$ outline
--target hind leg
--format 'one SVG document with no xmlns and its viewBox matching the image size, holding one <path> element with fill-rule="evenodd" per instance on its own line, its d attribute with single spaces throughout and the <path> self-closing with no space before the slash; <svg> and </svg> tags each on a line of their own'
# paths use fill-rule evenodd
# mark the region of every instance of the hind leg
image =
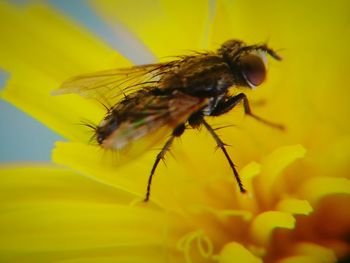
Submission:
<svg viewBox="0 0 350 263">
<path fill-rule="evenodd" d="M 173 142 L 175 137 L 180 137 L 183 133 L 185 129 L 185 125 L 183 123 L 176 128 L 174 130 L 171 136 L 166 142 L 161 150 L 158 154 L 152 167 L 150 175 L 148 181 L 147 189 L 146 194 L 144 201 L 146 202 L 148 201 L 150 197 L 151 187 L 153 176 L 160 161 L 160 160 L 164 160 L 166 152 L 168 152 Z"/>
</svg>

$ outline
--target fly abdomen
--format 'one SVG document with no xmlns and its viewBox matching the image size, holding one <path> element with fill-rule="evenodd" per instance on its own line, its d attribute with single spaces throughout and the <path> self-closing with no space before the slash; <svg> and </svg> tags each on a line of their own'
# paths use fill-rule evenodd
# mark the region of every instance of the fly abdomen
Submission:
<svg viewBox="0 0 350 263">
<path fill-rule="evenodd" d="M 105 140 L 118 128 L 119 124 L 117 114 L 113 114 L 113 111 L 112 114 L 106 116 L 104 120 L 103 119 L 96 130 L 96 137 L 99 144 L 102 145 Z"/>
</svg>

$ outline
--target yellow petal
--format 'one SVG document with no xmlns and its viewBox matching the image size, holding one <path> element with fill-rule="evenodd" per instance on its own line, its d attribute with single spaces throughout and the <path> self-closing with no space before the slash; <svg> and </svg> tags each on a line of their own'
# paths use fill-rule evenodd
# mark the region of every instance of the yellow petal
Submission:
<svg viewBox="0 0 350 263">
<path fill-rule="evenodd" d="M 295 225 L 295 220 L 293 216 L 288 213 L 276 211 L 269 211 L 259 214 L 253 221 L 251 227 L 251 236 L 255 242 L 261 245 L 267 245 L 274 229 L 279 228 L 293 229 Z"/>
<path fill-rule="evenodd" d="M 320 259 L 319 258 L 315 258 L 311 256 L 291 256 L 278 261 L 278 263 L 321 263 L 319 262 L 326 263 L 334 263 L 337 261 L 320 261 Z"/>
<path fill-rule="evenodd" d="M 52 158 L 55 163 L 62 164 L 82 173 L 90 178 L 136 195 L 140 198 L 144 198 L 146 191 L 150 169 L 154 162 L 156 154 L 152 151 L 147 152 L 141 156 L 130 158 L 118 152 L 112 151 L 107 151 L 97 146 L 88 145 L 80 143 L 66 142 L 57 142 L 56 147 L 53 152 Z M 152 183 L 151 200 L 159 205 L 166 207 L 172 207 L 164 204 L 166 201 L 173 202 L 172 197 L 169 193 L 170 189 L 176 189 L 176 186 L 172 186 L 169 177 L 164 175 L 167 171 L 176 175 L 176 171 L 172 170 L 170 166 L 171 158 L 167 162 L 168 168 L 160 164 L 156 175 Z"/>
<path fill-rule="evenodd" d="M 15 205 L 23 204 L 24 201 L 29 203 L 42 201 L 46 202 L 67 201 L 103 202 L 108 203 L 121 203 L 128 204 L 136 197 L 127 193 L 102 184 L 97 183 L 78 174 L 70 170 L 59 168 L 50 164 L 32 165 L 19 163 L 11 165 L 2 165 L 0 171 L 0 198 L 5 202 Z"/>
<path fill-rule="evenodd" d="M 116 251 L 118 255 L 107 257 L 103 257 L 105 256 L 100 257 L 93 255 L 88 256 L 90 257 L 83 257 L 76 259 L 62 260 L 58 262 L 63 263 L 114 263 L 118 262 L 125 263 L 163 263 L 167 261 L 167 255 L 161 251 L 155 249 L 150 247 L 135 247 L 126 251 Z M 185 261 L 181 258 L 176 259 L 173 255 L 172 262 L 185 263 Z M 137 250 L 137 253 L 133 252 Z M 113 254 L 112 252 L 108 254 Z"/>
<path fill-rule="evenodd" d="M 210 42 L 216 41 L 215 42 L 221 43 L 229 39 L 235 38 L 239 38 L 239 36 L 235 34 L 233 34 L 232 29 L 234 21 L 233 20 L 229 13 L 231 12 L 235 12 L 236 11 L 235 4 L 237 4 L 230 1 L 216 1 L 215 14 L 215 16 L 213 22 L 211 26 L 210 35 Z M 211 43 L 211 46 L 213 46 L 213 43 Z"/>
<path fill-rule="evenodd" d="M 311 206 L 306 200 L 292 199 L 283 199 L 285 200 L 281 200 L 277 205 L 277 210 L 284 212 L 287 212 L 293 214 L 299 214 L 306 215 L 310 214 L 313 210 Z"/>
<path fill-rule="evenodd" d="M 300 189 L 300 195 L 311 202 L 312 204 L 317 202 L 322 198 L 329 195 L 336 194 L 350 194 L 350 180 L 345 178 L 322 177 L 313 177 L 305 182 Z"/>
<path fill-rule="evenodd" d="M 202 166 L 200 161 L 194 164 L 195 159 L 193 154 L 182 155 L 183 152 L 177 150 L 181 145 L 176 141 L 172 150 L 176 159 L 172 158 L 168 154 L 166 160 L 166 167 L 162 162 L 158 167 L 152 183 L 151 196 L 151 200 L 165 208 L 175 209 L 181 204 L 189 209 L 201 212 L 203 207 L 216 207 L 219 214 L 225 217 L 223 214 L 231 215 L 236 213 L 236 209 L 231 209 L 230 202 L 236 202 L 235 197 L 243 198 L 240 193 L 235 193 L 232 189 L 236 186 L 231 174 L 226 174 L 218 169 L 220 163 L 214 163 L 209 170 Z M 134 194 L 143 199 L 146 192 L 148 177 L 156 156 L 159 150 L 146 151 L 143 155 L 131 157 L 120 152 L 107 151 L 97 146 L 88 145 L 80 143 L 66 142 L 57 142 L 51 158 L 56 163 L 67 166 L 86 175 L 93 179 Z M 248 220 L 252 214 L 244 206 L 237 208 L 239 214 Z M 210 162 L 211 156 L 210 154 L 201 155 L 206 162 Z M 199 170 L 192 167 L 198 164 Z M 213 178 L 216 174 L 221 176 L 218 178 Z M 208 195 L 208 189 L 212 194 Z M 227 184 L 227 179 L 231 180 Z M 192 147 L 192 144 L 186 144 Z M 227 200 L 233 200 L 228 203 Z M 219 154 L 215 155 L 219 158 Z"/>
<path fill-rule="evenodd" d="M 218 261 L 221 263 L 229 263 L 233 262 L 234 259 L 235 262 L 254 263 L 259 263 L 263 262 L 261 259 L 255 256 L 247 249 L 242 245 L 238 243 L 234 242 L 233 242 L 226 244 L 221 251 L 218 257 Z"/>
<path fill-rule="evenodd" d="M 296 246 L 295 251 L 296 254 L 300 254 L 307 255 L 311 256 L 320 260 L 324 260 L 326 262 L 335 262 L 336 258 L 334 252 L 330 249 L 319 245 L 314 243 L 308 243 L 304 242 L 306 243 L 301 243 Z"/>
<path fill-rule="evenodd" d="M 327 134 L 323 134 L 322 137 L 333 138 L 329 139 L 329 144 L 325 145 L 322 143 L 317 143 L 319 149 L 316 149 L 322 154 L 313 154 L 311 159 L 312 163 L 317 169 L 318 173 L 323 176 L 340 177 L 346 177 L 350 179 L 349 165 L 350 161 L 350 135 L 348 134 L 344 136 L 338 136 L 334 133 Z M 320 142 L 322 139 L 320 137 Z"/>
<path fill-rule="evenodd" d="M 204 48 L 207 43 L 208 17 L 208 2 L 199 0 L 193 1 L 168 1 L 164 0 L 156 1 L 138 1 L 135 9 L 135 2 L 125 1 L 113 1 L 103 0 L 101 1 L 91 1 L 95 9 L 102 14 L 102 17 L 112 24 L 120 22 L 124 25 L 148 46 L 151 50 L 158 58 L 176 55 L 180 55 L 189 50 L 197 50 L 200 48 Z"/>
<path fill-rule="evenodd" d="M 296 160 L 305 156 L 306 150 L 300 145 L 294 145 L 282 147 L 274 151 L 266 157 L 262 163 L 264 176 L 264 184 L 266 188 L 267 188 L 273 184 L 277 177 L 286 167 Z"/>
<path fill-rule="evenodd" d="M 314 243 L 308 243 L 304 242 L 306 243 L 298 243 L 294 249 L 293 254 L 293 256 L 287 257 L 277 262 L 282 263 L 320 263 L 318 262 L 327 263 L 332 263 L 337 262 L 337 259 L 334 252 L 330 249 L 319 245 Z"/>
<path fill-rule="evenodd" d="M 272 6 L 274 1 L 268 1 L 263 3 L 247 1 L 242 1 L 218 0 L 216 4 L 216 16 L 213 25 L 211 37 L 212 41 L 217 41 L 221 42 L 233 38 L 242 39 L 242 40 L 258 42 L 264 41 L 269 35 L 271 28 L 266 26 L 273 24 L 273 16 L 268 16 L 261 10 L 268 10 Z M 262 23 L 256 21 L 264 21 Z"/>
<path fill-rule="evenodd" d="M 254 178 L 260 174 L 261 170 L 261 166 L 260 164 L 255 162 L 251 162 L 242 168 L 239 172 L 240 175 L 245 189 L 247 189 L 248 193 L 246 196 L 242 195 L 242 198 L 239 198 L 237 201 L 239 205 L 242 209 L 249 209 L 253 211 L 255 211 L 256 207 L 256 203 L 254 199 L 254 193 L 255 195 L 254 188 L 252 183 L 253 183 Z"/>
<path fill-rule="evenodd" d="M 248 164 L 241 169 L 240 174 L 242 178 L 243 179 L 245 180 L 253 178 L 259 174 L 261 170 L 261 166 L 260 164 L 255 162 L 252 162 Z"/>
<path fill-rule="evenodd" d="M 127 263 L 164 263 L 164 260 L 166 260 L 166 256 L 164 256 L 155 249 L 150 247 L 135 247 L 127 251 L 128 250 L 122 251 L 117 250 L 119 249 L 114 249 L 117 255 L 113 256 L 99 256 L 91 255 L 87 257 L 81 257 L 73 259 L 63 260 L 58 261 L 61 263 L 114 263 L 118 262 Z M 175 262 L 185 262 L 181 259 Z M 137 254 L 133 252 L 137 250 Z M 114 254 L 112 253 L 105 253 L 108 254 Z"/>
<path fill-rule="evenodd" d="M 0 197 L 2 202 L 0 210 L 0 233 L 1 258 L 12 262 L 48 262 L 60 260 L 82 260 L 86 258 L 113 258 L 118 262 L 137 262 L 137 259 L 144 258 L 144 262 L 164 262 L 170 252 L 174 250 L 178 236 L 169 234 L 178 232 L 174 227 L 178 221 L 182 226 L 182 220 L 176 219 L 175 224 L 171 222 L 176 216 L 170 216 L 159 210 L 144 206 L 130 206 L 121 203 L 128 203 L 133 197 L 128 194 L 87 179 L 64 169 L 59 169 L 48 165 L 42 166 L 6 167 L 0 170 Z M 182 255 L 174 254 L 175 258 Z"/>
<path fill-rule="evenodd" d="M 78 253 L 78 257 L 91 255 L 93 251 L 98 255 L 111 254 L 115 256 L 133 256 L 132 251 L 138 251 L 138 247 L 148 247 L 149 251 L 145 253 L 145 257 L 152 257 L 157 249 L 161 251 L 166 245 L 166 240 L 171 238 L 163 236 L 170 222 L 160 213 L 154 213 L 149 209 L 131 208 L 114 204 L 69 202 L 59 203 L 38 203 L 13 206 L 4 206 L 0 221 L 0 227 L 2 235 L 0 240 L 2 251 L 9 255 L 14 254 L 48 253 L 52 256 L 67 255 L 74 258 Z"/>
<path fill-rule="evenodd" d="M 2 93 L 2 97 L 44 123 L 49 127 L 67 138 L 87 142 L 91 134 L 85 129 L 77 124 L 86 119 L 97 122 L 103 117 L 104 109 L 95 101 L 89 101 L 74 95 L 55 97 L 51 96 L 51 91 L 58 88 L 65 79 L 75 75 L 105 69 L 119 67 L 128 63 L 121 56 L 97 40 L 88 32 L 46 5 L 42 4 L 30 4 L 22 6 L 15 5 L 2 1 L 0 5 L 0 33 L 5 36 L 0 42 L 0 67 L 10 73 L 10 79 Z"/>
<path fill-rule="evenodd" d="M 202 162 L 211 162 L 213 158 L 212 148 L 208 147 L 209 154 L 190 153 L 184 149 L 185 143 L 182 146 L 180 140 L 176 140 L 171 150 L 175 158 L 172 158 L 171 154 L 167 153 L 165 164 L 160 163 L 153 179 L 151 193 L 151 200 L 162 206 L 170 208 L 178 207 L 180 201 L 185 206 L 191 207 L 195 204 L 206 205 L 210 206 L 214 203 L 218 203 L 222 209 L 229 207 L 222 202 L 227 202 L 227 196 L 231 201 L 235 196 L 232 188 L 236 187 L 232 174 L 227 174 L 222 170 L 218 169 L 224 161 L 219 154 L 214 154 L 220 162 L 217 163 L 214 161 L 212 166 L 207 167 L 203 167 Z M 99 181 L 138 195 L 143 198 L 145 193 L 151 168 L 162 144 L 159 145 L 157 149 L 153 147 L 142 155 L 134 155 L 135 152 L 125 152 L 107 151 L 98 146 L 87 145 L 80 143 L 65 143 L 57 142 L 52 157 L 54 162 L 68 166 L 86 175 Z M 194 148 L 198 151 L 205 140 L 204 133 L 200 136 L 196 133 L 190 132 L 180 139 L 186 142 L 186 148 Z M 211 189 L 214 184 L 216 186 L 212 189 L 220 192 L 218 198 L 214 198 L 206 193 L 207 188 Z M 138 144 L 148 143 L 147 137 L 134 143 L 137 149 Z M 222 191 L 223 184 L 227 189 L 227 191 Z M 194 140 L 198 144 L 198 148 L 193 144 Z M 227 184 L 227 178 L 231 179 L 231 183 Z M 159 144 L 165 141 L 158 138 Z M 197 137 L 204 138 L 201 142 Z M 195 160 L 197 156 L 200 160 Z M 220 175 L 220 179 L 215 177 Z"/>
<path fill-rule="evenodd" d="M 203 214 L 203 216 L 206 214 L 210 214 L 223 221 L 224 222 L 227 218 L 234 217 L 241 217 L 244 221 L 248 221 L 252 219 L 252 214 L 250 211 L 240 210 L 227 209 L 227 210 L 222 209 L 222 210 L 211 208 L 213 207 L 203 206 L 198 205 L 196 206 L 192 206 L 190 211 L 193 213 L 198 214 Z"/>
<path fill-rule="evenodd" d="M 287 167 L 296 160 L 303 157 L 307 151 L 300 145 L 292 145 L 290 146 L 285 146 L 277 149 L 270 154 L 263 160 L 262 164 L 262 172 L 260 176 L 256 178 L 258 188 L 260 195 L 261 193 L 261 198 L 268 202 L 270 200 L 271 194 L 275 191 L 274 184 L 278 178 Z"/>
<path fill-rule="evenodd" d="M 90 176 L 97 181 L 105 183 L 130 192 L 139 194 L 147 188 L 141 186 L 146 186 L 146 177 L 148 173 L 141 174 L 140 172 L 143 166 L 139 160 L 131 160 L 128 166 L 134 167 L 133 173 L 125 173 L 124 166 L 125 160 L 123 155 L 118 155 L 117 152 L 106 151 L 98 146 L 86 145 L 87 144 L 68 142 L 57 142 L 51 158 L 54 162 L 68 166 L 75 170 Z M 140 175 L 144 176 L 144 180 L 140 181 Z"/>
</svg>

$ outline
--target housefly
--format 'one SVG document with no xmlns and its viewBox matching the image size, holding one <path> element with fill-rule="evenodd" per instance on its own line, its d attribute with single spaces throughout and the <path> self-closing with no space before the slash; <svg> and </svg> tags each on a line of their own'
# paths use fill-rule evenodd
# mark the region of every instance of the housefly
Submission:
<svg viewBox="0 0 350 263">
<path fill-rule="evenodd" d="M 175 138 L 181 136 L 187 127 L 198 128 L 203 125 L 213 138 L 226 157 L 241 192 L 246 192 L 238 173 L 225 147 L 224 143 L 206 120 L 207 117 L 219 116 L 228 112 L 238 104 L 243 103 L 245 113 L 259 121 L 279 129 L 284 129 L 281 125 L 276 124 L 261 118 L 252 113 L 246 96 L 243 92 L 232 96 L 230 91 L 240 86 L 253 89 L 264 82 L 266 75 L 268 55 L 277 60 L 282 59 L 275 51 L 264 44 L 260 45 L 247 45 L 243 42 L 238 40 L 230 40 L 223 43 L 218 50 L 211 52 L 199 52 L 191 55 L 181 56 L 172 61 L 163 63 L 140 65 L 129 68 L 108 70 L 75 77 L 64 82 L 54 94 L 77 93 L 89 97 L 106 99 L 112 105 L 101 122 L 95 129 L 96 140 L 101 147 L 114 150 L 120 150 L 132 142 L 153 133 L 162 128 L 167 128 L 170 135 L 166 141 L 161 151 L 157 155 L 149 176 L 145 200 L 149 201 L 152 178 L 159 163 L 170 148 Z"/>
</svg>

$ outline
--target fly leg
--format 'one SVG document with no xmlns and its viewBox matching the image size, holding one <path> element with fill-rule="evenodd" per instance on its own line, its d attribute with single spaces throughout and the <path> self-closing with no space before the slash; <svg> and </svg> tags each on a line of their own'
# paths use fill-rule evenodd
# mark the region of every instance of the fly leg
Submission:
<svg viewBox="0 0 350 263">
<path fill-rule="evenodd" d="M 217 105 L 210 115 L 211 116 L 218 116 L 228 112 L 229 111 L 233 108 L 239 103 L 243 100 L 244 112 L 248 115 L 257 120 L 267 125 L 277 129 L 284 130 L 284 126 L 276 123 L 271 122 L 260 117 L 252 113 L 249 103 L 248 99 L 244 93 L 241 93 L 237 95 L 229 98 L 225 101 L 222 102 Z"/>
<path fill-rule="evenodd" d="M 203 118 L 202 123 L 209 132 L 216 142 L 217 146 L 218 147 L 222 150 L 225 156 L 228 161 L 231 168 L 233 172 L 238 185 L 241 193 L 245 193 L 246 191 L 243 185 L 239 175 L 235 167 L 235 166 L 227 152 L 226 148 L 225 147 L 226 144 L 221 140 L 213 128 L 212 128 Z"/>
<path fill-rule="evenodd" d="M 160 161 L 160 160 L 164 160 L 165 155 L 167 151 L 169 151 L 171 146 L 173 142 L 175 137 L 177 137 L 181 136 L 185 129 L 185 125 L 183 123 L 176 128 L 174 130 L 170 138 L 167 140 L 162 149 L 158 154 L 151 170 L 151 172 L 148 181 L 147 190 L 146 195 L 144 201 L 146 202 L 148 201 L 150 197 L 151 185 L 153 177 L 153 176 Z"/>
</svg>

